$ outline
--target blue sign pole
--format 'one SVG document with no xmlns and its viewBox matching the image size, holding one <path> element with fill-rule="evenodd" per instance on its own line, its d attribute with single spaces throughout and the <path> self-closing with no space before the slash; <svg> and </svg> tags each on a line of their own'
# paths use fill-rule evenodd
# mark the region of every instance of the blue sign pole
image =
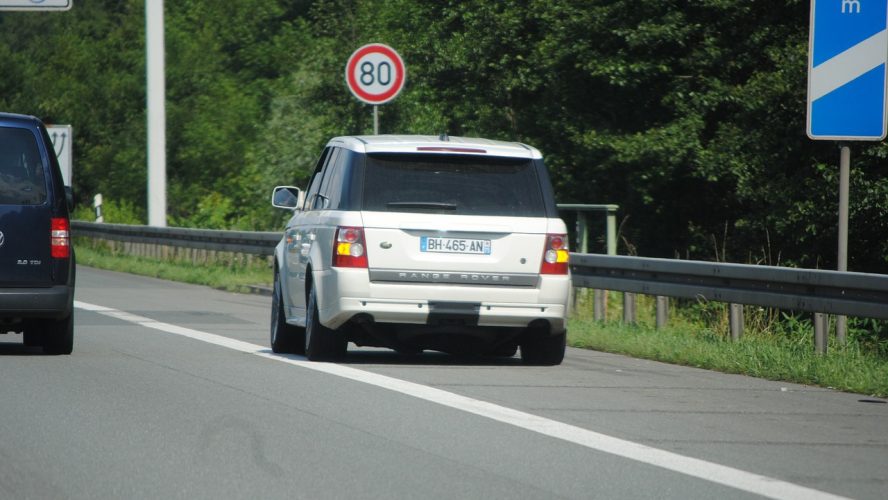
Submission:
<svg viewBox="0 0 888 500">
<path fill-rule="evenodd" d="M 888 0 L 812 0 L 809 53 L 807 133 L 812 140 L 883 140 L 886 136 L 888 117 L 886 113 L 886 70 L 888 58 Z"/>
<path fill-rule="evenodd" d="M 888 131 L 888 34 L 888 0 L 812 0 L 809 48 L 807 119 L 807 135 L 813 140 L 884 140 Z M 850 147 L 842 145 L 840 159 L 838 271 L 847 271 L 850 156 Z M 846 317 L 838 316 L 836 322 L 836 338 L 844 344 L 846 335 Z"/>
</svg>

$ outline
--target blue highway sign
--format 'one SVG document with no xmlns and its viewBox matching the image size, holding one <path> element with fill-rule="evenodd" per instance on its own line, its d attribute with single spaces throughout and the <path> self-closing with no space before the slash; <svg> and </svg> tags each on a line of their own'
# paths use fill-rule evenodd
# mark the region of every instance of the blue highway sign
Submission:
<svg viewBox="0 0 888 500">
<path fill-rule="evenodd" d="M 888 0 L 812 0 L 809 53 L 807 122 L 807 135 L 813 139 L 850 140 L 881 140 L 885 138 L 888 121 L 886 110 L 886 97 L 888 90 L 886 83 L 886 67 L 888 63 Z"/>
</svg>

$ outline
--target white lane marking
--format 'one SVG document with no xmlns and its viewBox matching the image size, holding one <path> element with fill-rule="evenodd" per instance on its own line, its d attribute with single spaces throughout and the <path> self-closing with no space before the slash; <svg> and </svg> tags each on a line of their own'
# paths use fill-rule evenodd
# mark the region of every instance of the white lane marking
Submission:
<svg viewBox="0 0 888 500">
<path fill-rule="evenodd" d="M 218 335 L 166 323 L 111 308 L 75 301 L 76 308 L 101 314 L 145 327 L 189 338 L 229 349 L 375 386 L 466 412 L 599 451 L 662 468 L 769 498 L 780 499 L 807 500 L 847 499 L 843 497 L 772 478 L 628 441 L 531 414 L 431 387 L 338 364 L 307 361 L 303 356 L 274 354 L 266 347 Z"/>
<path fill-rule="evenodd" d="M 882 64 L 886 64 L 886 53 L 888 53 L 888 31 L 884 30 L 811 69 L 809 100 L 812 102 L 861 76 Z"/>
</svg>

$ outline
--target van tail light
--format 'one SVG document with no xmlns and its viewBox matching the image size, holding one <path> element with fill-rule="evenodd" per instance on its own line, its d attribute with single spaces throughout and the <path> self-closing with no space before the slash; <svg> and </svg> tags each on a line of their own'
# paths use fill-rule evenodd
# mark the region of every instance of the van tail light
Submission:
<svg viewBox="0 0 888 500">
<path fill-rule="evenodd" d="M 544 250 L 543 260 L 541 265 L 540 274 L 545 274 L 564 275 L 568 274 L 568 266 L 569 256 L 567 234 L 548 234 L 546 237 L 546 244 Z"/>
<path fill-rule="evenodd" d="M 70 227 L 68 218 L 51 218 L 51 254 L 52 258 L 64 259 L 70 257 Z"/>
<path fill-rule="evenodd" d="M 366 245 L 363 228 L 359 227 L 338 226 L 334 238 L 333 259 L 332 263 L 333 267 L 362 268 L 368 268 L 368 260 L 366 250 Z"/>
</svg>

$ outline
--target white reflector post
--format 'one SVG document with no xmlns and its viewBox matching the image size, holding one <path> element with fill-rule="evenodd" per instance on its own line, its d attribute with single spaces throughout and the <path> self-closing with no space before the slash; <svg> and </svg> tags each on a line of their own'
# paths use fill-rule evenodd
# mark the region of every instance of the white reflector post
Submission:
<svg viewBox="0 0 888 500">
<path fill-rule="evenodd" d="M 165 66 L 164 43 L 164 19 L 163 0 L 145 0 L 146 18 L 147 103 L 147 122 L 148 136 L 147 140 L 148 180 L 148 222 L 149 226 L 166 227 L 166 153 L 165 130 Z"/>
</svg>

